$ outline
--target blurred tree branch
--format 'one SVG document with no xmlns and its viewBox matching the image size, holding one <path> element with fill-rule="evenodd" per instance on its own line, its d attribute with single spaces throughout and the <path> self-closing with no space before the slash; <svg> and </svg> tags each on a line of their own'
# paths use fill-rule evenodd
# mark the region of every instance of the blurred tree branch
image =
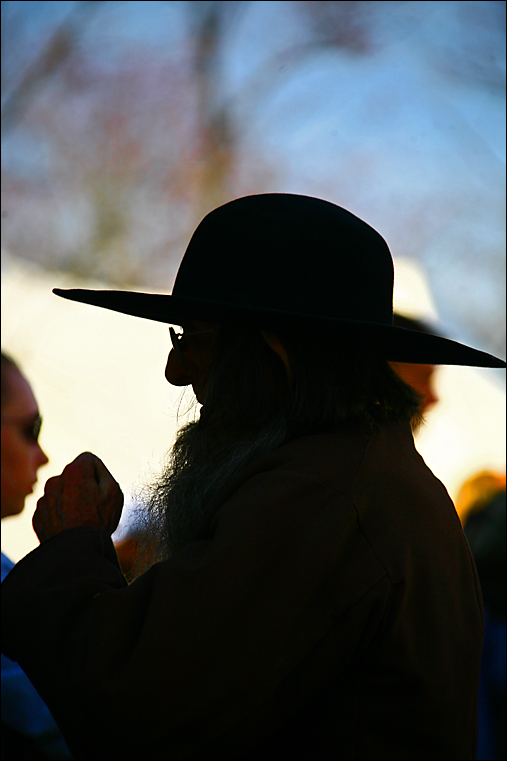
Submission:
<svg viewBox="0 0 507 761">
<path fill-rule="evenodd" d="M 13 87 L 3 103 L 1 112 L 2 130 L 2 135 L 9 131 L 22 118 L 25 111 L 38 87 L 55 73 L 69 58 L 75 48 L 76 40 L 82 31 L 82 27 L 92 18 L 100 7 L 104 4 L 104 0 L 83 0 L 73 7 L 62 24 L 58 27 L 46 45 L 37 57 L 33 60 L 19 83 Z"/>
<path fill-rule="evenodd" d="M 499 63 L 502 52 L 504 3 L 320 2 L 189 2 L 132 3 L 77 2 L 52 34 L 50 20 L 38 37 L 34 25 L 47 4 L 61 20 L 65 10 L 54 11 L 57 3 L 24 4 L 2 4 L 4 50 L 2 131 L 8 138 L 3 166 L 3 240 L 7 250 L 51 267 L 123 286 L 168 284 L 191 232 L 204 214 L 232 197 L 286 187 L 293 177 L 336 202 L 372 197 L 372 177 L 380 186 L 372 208 L 398 232 L 398 249 L 419 256 L 442 258 L 439 240 L 452 223 L 456 234 L 445 250 L 445 261 L 478 261 L 477 251 L 484 251 L 490 269 L 499 266 L 498 285 L 504 261 L 500 256 L 502 220 L 494 197 L 505 170 L 491 129 L 476 129 L 476 114 L 462 113 L 462 100 L 483 104 L 500 97 L 506 79 Z M 341 109 L 335 97 L 348 92 L 346 78 L 351 77 L 360 90 L 368 56 L 373 68 L 395 63 L 401 49 L 400 80 L 406 63 L 432 79 L 431 103 L 435 124 L 414 128 L 414 138 L 429 140 L 431 129 L 438 138 L 414 182 L 407 175 L 398 221 L 392 207 L 401 202 L 389 176 L 377 176 L 378 167 L 416 166 L 418 142 L 393 158 L 390 132 L 382 133 L 390 106 L 402 118 L 410 90 L 392 104 L 383 88 L 369 101 L 371 130 L 379 132 L 372 144 L 346 131 L 328 146 L 329 167 L 306 174 L 293 167 L 308 160 L 306 155 L 270 144 L 273 126 L 279 139 L 285 140 L 285 126 L 270 119 L 288 117 L 293 133 L 304 123 L 323 135 L 320 120 L 334 120 L 341 129 Z M 329 109 L 320 93 L 304 89 L 318 80 L 317 69 L 329 72 Z M 446 151 L 441 170 L 433 167 L 444 144 Z M 447 93 L 456 82 L 459 99 L 447 101 Z M 448 34 L 431 34 L 443 20 Z M 136 39 L 136 17 L 141 16 L 143 32 Z M 52 35 L 40 52 L 42 33 Z M 254 52 L 251 60 L 235 41 Z M 117 34 L 124 21 L 129 34 Z M 408 51 L 417 47 L 415 64 Z M 449 175 L 450 167 L 463 185 Z M 166 31 L 171 47 L 162 39 Z"/>
</svg>

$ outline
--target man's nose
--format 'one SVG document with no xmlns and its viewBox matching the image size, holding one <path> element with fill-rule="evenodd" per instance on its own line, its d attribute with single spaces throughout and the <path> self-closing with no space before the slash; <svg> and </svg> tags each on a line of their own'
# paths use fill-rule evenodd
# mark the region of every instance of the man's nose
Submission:
<svg viewBox="0 0 507 761">
<path fill-rule="evenodd" d="M 180 386 L 188 385 L 191 383 L 191 379 L 185 367 L 183 366 L 174 349 L 172 349 L 169 353 L 165 369 L 165 378 L 171 385 Z"/>
</svg>

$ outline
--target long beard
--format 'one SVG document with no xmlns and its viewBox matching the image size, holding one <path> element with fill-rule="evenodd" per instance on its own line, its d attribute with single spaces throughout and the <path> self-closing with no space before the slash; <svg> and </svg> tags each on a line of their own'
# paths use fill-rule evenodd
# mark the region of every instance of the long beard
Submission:
<svg viewBox="0 0 507 761">
<path fill-rule="evenodd" d="M 181 429 L 161 475 L 154 483 L 145 487 L 138 496 L 142 504 L 137 513 L 138 536 L 140 547 L 138 562 L 133 574 L 134 577 L 145 571 L 155 562 L 169 558 L 191 540 L 204 516 L 235 477 L 243 471 L 248 463 L 261 455 L 278 447 L 289 438 L 285 421 L 281 417 L 253 433 L 218 437 L 214 427 L 204 425 L 199 421 L 189 423 Z"/>
</svg>

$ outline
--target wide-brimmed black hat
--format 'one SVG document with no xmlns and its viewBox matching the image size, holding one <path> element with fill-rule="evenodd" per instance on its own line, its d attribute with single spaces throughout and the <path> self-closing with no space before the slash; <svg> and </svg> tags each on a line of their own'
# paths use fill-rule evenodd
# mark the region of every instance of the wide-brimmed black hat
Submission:
<svg viewBox="0 0 507 761">
<path fill-rule="evenodd" d="M 391 361 L 433 364 L 451 364 L 505 368 L 505 362 L 489 354 L 441 337 L 394 326 L 392 304 L 394 273 L 392 257 L 385 241 L 373 228 L 346 210 L 324 200 L 294 194 L 261 194 L 236 199 L 210 212 L 201 222 L 193 234 L 181 263 L 171 295 L 106 290 L 54 289 L 54 293 L 65 298 L 164 323 L 181 325 L 190 320 L 221 322 L 233 320 L 273 329 L 289 324 L 321 329 L 325 326 L 353 336 L 360 346 L 373 348 Z"/>
</svg>

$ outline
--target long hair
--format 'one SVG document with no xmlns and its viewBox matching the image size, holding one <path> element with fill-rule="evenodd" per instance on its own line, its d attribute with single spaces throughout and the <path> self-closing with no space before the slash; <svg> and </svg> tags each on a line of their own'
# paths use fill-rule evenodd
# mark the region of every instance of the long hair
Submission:
<svg viewBox="0 0 507 761">
<path fill-rule="evenodd" d="M 291 370 L 290 377 L 279 356 L 268 346 L 259 329 L 229 325 L 218 328 L 211 360 L 208 366 L 208 387 L 206 400 L 199 423 L 223 432 L 241 436 L 247 431 L 254 433 L 260 432 L 274 420 L 281 421 L 289 437 L 323 431 L 342 421 L 361 416 L 370 426 L 380 420 L 409 421 L 415 427 L 420 421 L 419 410 L 422 397 L 399 378 L 374 344 L 361 342 L 354 333 L 324 327 L 296 329 L 292 326 L 278 329 L 277 334 L 287 353 Z"/>
<path fill-rule="evenodd" d="M 146 507 L 144 527 L 153 555 L 152 560 L 167 557 L 185 545 L 191 538 L 203 516 L 233 479 L 254 459 L 280 446 L 292 438 L 327 430 L 344 420 L 360 417 L 371 429 L 382 420 L 417 421 L 420 396 L 397 376 L 386 361 L 370 347 L 358 347 L 357 338 L 328 329 L 298 330 L 290 327 L 276 331 L 287 352 L 291 370 L 290 375 L 281 359 L 267 344 L 258 328 L 228 324 L 217 327 L 207 372 L 207 393 L 199 419 L 184 426 L 179 432 L 162 477 L 144 492 Z"/>
</svg>

